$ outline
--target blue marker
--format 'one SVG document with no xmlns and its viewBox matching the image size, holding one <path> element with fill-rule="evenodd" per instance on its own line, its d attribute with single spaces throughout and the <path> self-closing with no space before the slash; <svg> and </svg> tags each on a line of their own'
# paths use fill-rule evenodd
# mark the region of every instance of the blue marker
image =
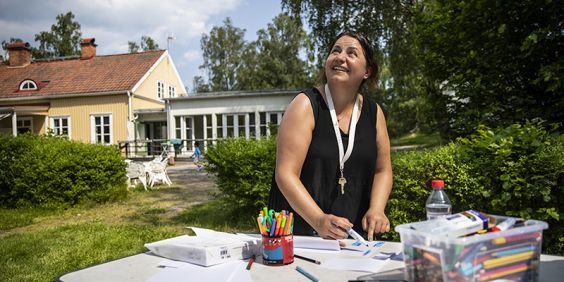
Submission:
<svg viewBox="0 0 564 282">
<path fill-rule="evenodd" d="M 270 237 L 273 237 L 274 235 L 274 233 L 276 229 L 276 220 L 274 217 L 272 220 L 272 223 L 270 231 Z"/>
<path fill-rule="evenodd" d="M 309 273 L 299 266 L 298 267 L 297 265 L 296 270 L 308 278 L 312 281 L 317 282 L 319 282 L 319 279 Z"/>
<path fill-rule="evenodd" d="M 380 247 L 384 245 L 384 242 L 380 241 L 381 242 L 376 242 L 373 247 Z"/>
</svg>

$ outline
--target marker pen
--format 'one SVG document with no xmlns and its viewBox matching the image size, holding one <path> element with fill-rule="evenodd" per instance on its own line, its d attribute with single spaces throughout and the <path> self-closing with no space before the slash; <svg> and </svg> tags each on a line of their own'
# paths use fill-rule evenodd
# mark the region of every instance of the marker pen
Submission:
<svg viewBox="0 0 564 282">
<path fill-rule="evenodd" d="M 507 218 L 507 219 L 493 227 L 491 229 L 493 232 L 504 231 L 514 226 L 517 220 L 515 219 L 517 218 Z"/>
<path fill-rule="evenodd" d="M 347 232 L 352 238 L 361 243 L 367 246 L 368 246 L 368 243 L 364 240 L 362 236 L 359 235 L 356 231 L 351 228 L 350 227 L 347 231 Z"/>
</svg>

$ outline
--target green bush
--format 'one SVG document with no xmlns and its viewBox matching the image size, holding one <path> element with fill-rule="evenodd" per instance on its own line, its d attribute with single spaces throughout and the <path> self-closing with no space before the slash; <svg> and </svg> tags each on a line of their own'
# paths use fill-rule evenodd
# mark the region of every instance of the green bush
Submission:
<svg viewBox="0 0 564 282">
<path fill-rule="evenodd" d="M 388 205 L 388 215 L 393 225 L 425 219 L 425 202 L 431 190 L 429 186 L 430 179 L 444 179 L 447 193 L 453 204 L 453 213 L 473 208 L 487 213 L 541 220 L 549 222 L 549 229 L 544 233 L 543 252 L 557 254 L 564 254 L 564 225 L 560 220 L 564 199 L 564 136 L 555 134 L 555 127 L 549 128 L 540 121 L 536 120 L 522 125 L 517 124 L 504 128 L 493 130 L 482 127 L 473 135 L 468 138 L 462 138 L 446 146 L 434 149 L 393 154 L 394 186 Z M 385 238 L 400 239 L 396 233 L 390 233 Z"/>
<path fill-rule="evenodd" d="M 247 140 L 243 139 L 229 139 L 220 141 L 214 146 L 209 147 L 206 154 L 206 158 L 209 162 L 207 170 L 217 175 L 217 181 L 218 187 L 222 194 L 237 210 L 244 211 L 252 211 L 253 213 L 266 204 L 274 170 L 276 151 L 276 141 L 274 137 L 256 140 L 254 139 Z"/>
<path fill-rule="evenodd" d="M 126 195 L 125 166 L 117 148 L 110 146 L 87 144 L 70 141 L 62 138 L 26 134 L 15 137 L 4 135 L 0 137 L 0 203 L 3 207 L 44 206 L 67 207 L 86 201 L 102 202 L 109 200 L 122 198 Z"/>
<path fill-rule="evenodd" d="M 392 165 L 394 173 L 394 185 L 387 207 L 387 214 L 393 226 L 425 219 L 425 202 L 431 192 L 430 183 L 431 179 L 444 179 L 447 192 L 453 204 L 453 212 L 474 209 L 488 213 L 542 220 L 549 223 L 549 229 L 544 232 L 543 253 L 564 254 L 564 225 L 561 220 L 564 204 L 564 136 L 557 135 L 555 127 L 546 125 L 541 121 L 535 121 L 493 130 L 483 127 L 478 130 L 476 134 L 465 139 L 461 139 L 444 146 L 431 149 L 393 153 L 392 158 Z M 257 140 L 234 139 L 221 142 L 209 150 L 206 156 L 210 162 L 210 171 L 216 174 L 220 190 L 230 203 L 241 210 L 255 212 L 266 203 L 275 165 L 275 139 Z M 393 232 L 384 235 L 385 239 L 399 240 L 399 235 Z"/>
</svg>

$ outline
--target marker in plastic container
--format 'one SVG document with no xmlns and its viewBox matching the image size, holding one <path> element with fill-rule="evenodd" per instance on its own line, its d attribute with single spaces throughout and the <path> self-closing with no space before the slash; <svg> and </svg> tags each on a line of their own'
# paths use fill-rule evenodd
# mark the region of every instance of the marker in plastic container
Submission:
<svg viewBox="0 0 564 282">
<path fill-rule="evenodd" d="M 514 226 L 517 220 L 515 219 L 517 218 L 508 218 L 502 222 L 491 228 L 491 231 L 496 232 L 500 231 L 504 231 Z"/>
<path fill-rule="evenodd" d="M 361 236 L 355 231 L 351 228 L 347 230 L 347 232 L 352 238 L 361 243 L 367 246 L 368 246 L 368 243 L 364 240 L 362 236 Z"/>
</svg>

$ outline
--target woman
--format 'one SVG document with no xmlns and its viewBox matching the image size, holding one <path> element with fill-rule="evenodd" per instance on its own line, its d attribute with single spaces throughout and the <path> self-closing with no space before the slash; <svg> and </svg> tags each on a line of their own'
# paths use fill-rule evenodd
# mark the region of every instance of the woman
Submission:
<svg viewBox="0 0 564 282">
<path fill-rule="evenodd" d="M 360 88 L 368 81 L 375 82 L 378 70 L 370 43 L 362 35 L 352 32 L 344 32 L 337 36 L 326 60 L 322 79 L 323 85 L 305 91 L 296 96 L 287 109 L 279 128 L 275 178 L 270 193 L 270 207 L 277 210 L 292 209 L 297 213 L 294 225 L 294 235 L 318 235 L 324 238 L 339 239 L 347 238 L 346 230 L 352 228 L 371 241 L 375 234 L 390 231 L 390 225 L 384 211 L 392 186 L 392 172 L 390 156 L 390 148 L 385 119 L 381 109 L 375 102 L 359 93 Z"/>
</svg>

